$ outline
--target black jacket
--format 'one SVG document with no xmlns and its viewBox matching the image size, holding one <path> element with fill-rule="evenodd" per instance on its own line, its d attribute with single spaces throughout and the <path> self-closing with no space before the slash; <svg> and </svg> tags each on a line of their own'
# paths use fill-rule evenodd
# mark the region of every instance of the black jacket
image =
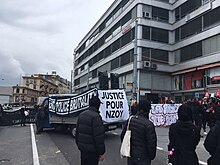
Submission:
<svg viewBox="0 0 220 165">
<path fill-rule="evenodd" d="M 198 128 L 189 121 L 188 122 L 178 121 L 177 121 L 177 123 L 171 125 L 169 129 L 169 134 L 170 146 L 173 146 L 174 148 L 175 157 L 176 161 L 176 165 L 199 165 L 197 155 L 195 151 L 198 144 L 200 140 L 200 133 Z"/>
<path fill-rule="evenodd" d="M 211 129 L 208 134 L 205 140 L 204 145 L 206 149 L 210 154 L 211 156 L 208 161 L 208 165 L 215 165 L 219 164 L 220 160 L 220 121 L 216 121 L 215 125 Z M 213 163 L 210 162 L 213 161 Z"/>
<path fill-rule="evenodd" d="M 89 109 L 81 113 L 78 118 L 76 130 L 76 138 L 75 136 L 76 143 L 80 151 L 86 153 L 94 153 L 99 155 L 103 155 L 105 153 L 104 134 L 104 129 L 103 122 L 100 115 L 99 116 L 99 111 L 94 107 L 89 107 Z"/>
<path fill-rule="evenodd" d="M 157 139 L 155 130 L 155 126 L 153 124 L 144 114 L 138 113 L 137 115 L 133 116 L 130 122 L 129 128 L 131 131 L 131 155 L 132 159 L 137 160 L 148 160 L 149 164 L 150 162 L 150 161 L 154 159 L 156 155 Z M 121 139 L 122 141 L 127 128 L 127 124 L 129 123 L 126 123 L 123 130 L 122 131 L 121 135 Z"/>
</svg>

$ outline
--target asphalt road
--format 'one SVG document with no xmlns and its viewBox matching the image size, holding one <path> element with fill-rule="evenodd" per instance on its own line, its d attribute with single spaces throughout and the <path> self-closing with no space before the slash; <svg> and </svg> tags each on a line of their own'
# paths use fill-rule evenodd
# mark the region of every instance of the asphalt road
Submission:
<svg viewBox="0 0 220 165">
<path fill-rule="evenodd" d="M 34 135 L 34 132 L 31 132 L 31 127 L 32 126 L 28 125 L 24 127 L 18 126 L 0 127 L 0 165 L 80 165 L 80 154 L 78 150 L 73 137 L 69 133 L 65 132 L 59 132 L 52 130 L 48 130 L 39 135 Z M 121 159 L 119 154 L 120 140 L 119 136 L 122 129 L 118 129 L 113 131 L 106 133 L 105 143 L 106 145 L 106 149 L 105 160 L 99 164 L 102 165 L 126 165 L 126 159 Z M 168 128 L 157 128 L 158 147 L 156 159 L 152 161 L 152 165 L 165 165 L 167 156 L 168 132 Z M 200 164 L 204 165 L 209 156 L 209 154 L 205 151 L 203 146 L 204 138 L 202 138 L 200 143 L 197 148 L 197 152 L 200 162 Z M 34 143 L 36 144 L 37 154 L 34 151 Z M 39 164 L 36 164 L 36 157 L 39 161 Z"/>
</svg>

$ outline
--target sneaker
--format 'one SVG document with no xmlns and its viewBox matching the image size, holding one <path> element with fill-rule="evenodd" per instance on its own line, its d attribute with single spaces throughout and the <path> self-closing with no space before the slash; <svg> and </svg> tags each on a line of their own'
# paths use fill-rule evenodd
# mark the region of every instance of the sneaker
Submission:
<svg viewBox="0 0 220 165">
<path fill-rule="evenodd" d="M 207 135 L 207 132 L 204 132 L 204 135 Z"/>
</svg>

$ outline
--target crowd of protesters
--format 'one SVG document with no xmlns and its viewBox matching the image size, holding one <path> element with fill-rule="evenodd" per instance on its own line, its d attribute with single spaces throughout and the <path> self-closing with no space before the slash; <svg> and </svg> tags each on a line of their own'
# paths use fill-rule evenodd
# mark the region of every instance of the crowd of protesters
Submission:
<svg viewBox="0 0 220 165">
<path fill-rule="evenodd" d="M 203 129 L 204 135 L 207 135 L 207 127 L 212 128 L 216 122 L 215 113 L 216 109 L 219 109 L 220 107 L 220 98 L 208 98 L 204 97 L 204 98 L 200 100 L 198 99 L 191 100 L 191 99 L 185 101 L 183 104 L 185 104 L 189 105 L 192 109 L 193 117 L 194 124 L 198 127 L 200 131 Z M 200 136 L 203 137 L 203 135 Z"/>
</svg>

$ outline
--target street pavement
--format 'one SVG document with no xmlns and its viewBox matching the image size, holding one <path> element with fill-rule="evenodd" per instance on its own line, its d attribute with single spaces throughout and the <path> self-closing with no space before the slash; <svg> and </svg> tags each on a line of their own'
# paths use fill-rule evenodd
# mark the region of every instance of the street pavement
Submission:
<svg viewBox="0 0 220 165">
<path fill-rule="evenodd" d="M 20 125 L 14 126 L 0 127 L 0 165 L 80 165 L 80 153 L 75 143 L 75 139 L 67 132 L 48 130 L 44 132 L 39 135 L 35 135 L 34 131 L 32 131 L 31 127 L 35 129 L 33 126 L 29 125 L 22 127 Z M 105 142 L 106 146 L 105 160 L 99 164 L 102 165 L 126 165 L 126 159 L 121 159 L 119 154 L 120 142 L 120 137 L 121 129 L 117 129 L 106 134 Z M 167 155 L 168 133 L 168 128 L 164 128 L 156 128 L 158 142 L 157 153 L 156 159 L 152 161 L 152 165 L 166 165 Z M 203 146 L 204 140 L 206 138 L 202 138 L 197 148 L 197 152 L 201 165 L 206 165 L 206 162 L 209 157 L 209 155 L 205 150 Z M 33 146 L 36 145 L 36 148 Z"/>
</svg>

